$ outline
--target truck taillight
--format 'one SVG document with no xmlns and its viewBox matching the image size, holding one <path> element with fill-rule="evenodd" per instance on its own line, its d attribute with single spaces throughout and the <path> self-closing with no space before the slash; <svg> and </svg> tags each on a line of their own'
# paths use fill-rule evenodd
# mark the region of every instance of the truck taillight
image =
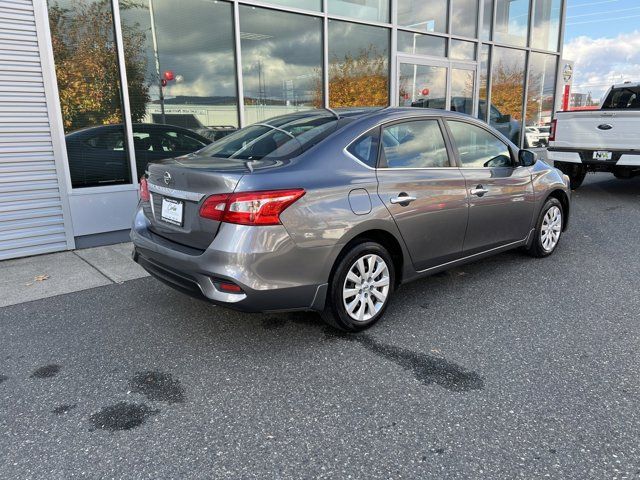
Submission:
<svg viewBox="0 0 640 480">
<path fill-rule="evenodd" d="M 550 130 L 549 141 L 555 141 L 556 131 L 557 123 L 557 119 L 553 119 L 551 122 Z"/>
<path fill-rule="evenodd" d="M 245 225 L 276 225 L 281 223 L 279 217 L 282 212 L 306 193 L 303 189 L 292 189 L 290 190 L 280 190 L 211 195 L 205 200 L 200 209 L 200 216 L 206 218 L 223 222 Z"/>
<path fill-rule="evenodd" d="M 143 176 L 140 180 L 139 185 L 139 191 L 140 199 L 144 202 L 149 202 L 150 200 L 150 195 L 148 187 L 148 183 L 147 179 Z"/>
</svg>

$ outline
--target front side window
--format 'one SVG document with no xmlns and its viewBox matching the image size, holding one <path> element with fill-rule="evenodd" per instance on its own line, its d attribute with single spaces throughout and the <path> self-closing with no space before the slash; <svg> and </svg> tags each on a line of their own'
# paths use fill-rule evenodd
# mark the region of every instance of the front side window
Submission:
<svg viewBox="0 0 640 480">
<path fill-rule="evenodd" d="M 450 166 L 447 151 L 441 130 L 437 120 L 419 120 L 392 125 L 384 128 L 382 136 L 382 156 L 380 166 L 390 168 L 434 168 Z"/>
<path fill-rule="evenodd" d="M 448 121 L 448 126 L 451 132 L 453 140 L 457 148 L 462 168 L 484 168 L 511 167 L 513 164 L 509 147 L 495 136 L 486 130 L 470 123 L 455 121 Z"/>
</svg>

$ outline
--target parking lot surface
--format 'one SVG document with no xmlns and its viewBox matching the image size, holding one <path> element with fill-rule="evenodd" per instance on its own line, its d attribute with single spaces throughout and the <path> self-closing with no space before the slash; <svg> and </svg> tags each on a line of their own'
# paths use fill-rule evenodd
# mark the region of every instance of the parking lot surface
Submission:
<svg viewBox="0 0 640 480">
<path fill-rule="evenodd" d="M 179 294 L 149 277 L 0 308 L 0 478 L 387 478 L 640 478 L 640 255 L 640 179 L 619 181 L 608 175 L 592 175 L 575 194 L 570 228 L 554 256 L 537 261 L 514 251 L 401 287 L 382 322 L 362 335 L 344 335 L 325 327 L 313 313 L 249 315 L 221 309 Z"/>
</svg>

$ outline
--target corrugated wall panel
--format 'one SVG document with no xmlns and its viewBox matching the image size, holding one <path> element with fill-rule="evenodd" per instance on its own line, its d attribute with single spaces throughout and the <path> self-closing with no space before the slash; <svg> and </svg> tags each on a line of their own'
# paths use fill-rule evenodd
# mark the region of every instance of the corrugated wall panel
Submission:
<svg viewBox="0 0 640 480">
<path fill-rule="evenodd" d="M 11 258 L 62 250 L 68 247 L 65 231 L 63 207 L 53 145 L 34 10 L 32 0 L 0 0 L 0 259 Z"/>
</svg>

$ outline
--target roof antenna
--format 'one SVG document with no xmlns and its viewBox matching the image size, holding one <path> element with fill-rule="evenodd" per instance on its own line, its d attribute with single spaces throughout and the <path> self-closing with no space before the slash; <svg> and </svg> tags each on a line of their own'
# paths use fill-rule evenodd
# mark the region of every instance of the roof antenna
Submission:
<svg viewBox="0 0 640 480">
<path fill-rule="evenodd" d="M 340 120 L 341 118 L 338 113 L 334 110 L 328 107 L 324 107 L 324 111 L 325 110 L 329 112 L 333 115 L 334 115 L 337 120 Z"/>
</svg>

